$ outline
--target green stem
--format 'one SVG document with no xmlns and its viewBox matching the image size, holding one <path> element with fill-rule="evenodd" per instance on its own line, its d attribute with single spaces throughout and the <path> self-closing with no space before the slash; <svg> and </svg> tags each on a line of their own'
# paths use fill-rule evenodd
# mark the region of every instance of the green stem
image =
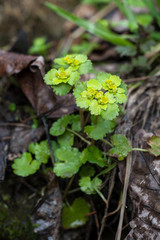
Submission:
<svg viewBox="0 0 160 240">
<path fill-rule="evenodd" d="M 99 191 L 97 187 L 94 187 L 94 188 L 97 193 L 105 203 L 106 205 L 107 206 L 108 206 L 108 202 L 105 198 L 103 194 Z"/>
<path fill-rule="evenodd" d="M 68 128 L 67 127 L 67 131 L 68 131 L 72 133 L 78 137 L 83 141 L 89 145 L 91 145 L 91 142 L 87 140 L 79 134 L 73 130 L 72 130 Z"/>
<path fill-rule="evenodd" d="M 132 148 L 132 151 L 137 151 L 148 152 L 148 150 L 146 149 L 136 148 Z"/>
<path fill-rule="evenodd" d="M 74 179 L 75 175 L 73 175 L 68 184 L 64 192 L 64 199 L 66 199 L 66 196 L 71 186 Z"/>
<path fill-rule="evenodd" d="M 81 123 L 82 131 L 84 131 L 84 113 L 82 109 L 80 108 L 79 107 L 79 111 Z"/>
<path fill-rule="evenodd" d="M 98 116 L 95 117 L 94 125 L 96 125 L 98 121 Z"/>
<path fill-rule="evenodd" d="M 112 147 L 114 146 L 110 143 L 110 142 L 105 139 L 101 139 L 101 141 L 102 141 L 108 145 Z"/>
</svg>

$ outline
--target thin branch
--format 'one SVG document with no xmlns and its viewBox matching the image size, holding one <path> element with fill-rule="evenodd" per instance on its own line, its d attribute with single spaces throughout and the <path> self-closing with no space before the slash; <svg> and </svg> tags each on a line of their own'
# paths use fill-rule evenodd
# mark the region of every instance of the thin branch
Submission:
<svg viewBox="0 0 160 240">
<path fill-rule="evenodd" d="M 71 186 L 74 179 L 75 175 L 73 175 L 68 184 L 64 192 L 64 199 L 66 199 L 66 196 Z"/>
<path fill-rule="evenodd" d="M 115 182 L 115 180 L 116 168 L 113 169 L 113 170 L 111 179 L 109 187 L 109 191 L 107 199 L 108 203 L 109 203 L 110 198 L 113 191 L 114 186 Z M 105 226 L 106 219 L 108 215 L 108 209 L 109 205 L 110 204 L 106 205 L 104 215 L 102 221 L 101 228 L 98 236 L 98 240 L 100 240 Z"/>
<path fill-rule="evenodd" d="M 160 182 L 159 181 L 156 177 L 155 175 L 157 174 L 153 173 L 151 169 L 150 168 L 149 164 L 147 160 L 143 155 L 141 152 L 139 152 L 145 162 L 148 169 L 153 178 L 156 182 L 158 185 L 159 186 L 160 186 Z"/>
<path fill-rule="evenodd" d="M 127 193 L 129 181 L 132 167 L 132 159 L 133 161 L 132 156 L 130 152 L 129 155 L 127 157 L 127 163 L 126 168 L 125 179 L 123 191 L 122 204 L 120 215 L 119 223 L 118 226 L 115 240 L 119 240 L 121 239 L 121 235 L 123 222 L 124 214 L 126 203 Z"/>
<path fill-rule="evenodd" d="M 48 125 L 46 121 L 46 119 L 43 115 L 41 118 L 44 125 L 45 130 L 48 142 L 50 152 L 51 156 L 52 165 L 54 166 L 55 160 L 54 159 L 53 150 L 52 149 L 50 137 L 48 129 Z"/>
<path fill-rule="evenodd" d="M 80 107 L 79 110 L 81 124 L 82 131 L 84 131 L 84 113 L 82 109 Z"/>
</svg>

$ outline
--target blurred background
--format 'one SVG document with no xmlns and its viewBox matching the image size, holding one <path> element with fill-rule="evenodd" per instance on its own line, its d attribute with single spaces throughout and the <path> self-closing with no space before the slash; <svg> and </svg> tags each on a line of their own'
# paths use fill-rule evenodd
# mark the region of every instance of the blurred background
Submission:
<svg viewBox="0 0 160 240">
<path fill-rule="evenodd" d="M 58 16 L 46 7 L 44 5 L 45 0 L 0 0 L 0 47 L 5 44 L 9 44 L 12 39 L 16 36 L 23 30 L 27 35 L 29 40 L 43 35 L 48 36 L 52 38 L 57 38 L 62 35 L 63 30 L 62 26 L 64 22 L 64 19 Z M 67 10 L 72 11 L 77 6 L 80 1 L 76 0 L 50 0 L 49 2 L 57 5 L 66 9 Z"/>
</svg>

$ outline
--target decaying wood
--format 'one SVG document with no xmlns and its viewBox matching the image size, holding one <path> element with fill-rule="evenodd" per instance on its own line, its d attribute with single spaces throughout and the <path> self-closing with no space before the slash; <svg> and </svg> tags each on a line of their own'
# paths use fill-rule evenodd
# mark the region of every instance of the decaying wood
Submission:
<svg viewBox="0 0 160 240">
<path fill-rule="evenodd" d="M 135 152 L 133 161 L 132 170 L 129 183 L 129 187 L 128 191 L 133 205 L 133 218 L 130 224 L 131 230 L 127 236 L 126 236 L 125 240 L 139 240 L 143 239 L 148 240 L 160 240 L 160 206 L 159 202 L 160 198 L 160 157 L 155 158 L 148 153 Z M 133 147 L 149 148 L 146 142 L 149 137 L 153 135 L 160 135 L 160 79 L 155 77 L 154 77 L 146 81 L 137 89 L 131 89 L 129 93 L 128 101 L 126 107 L 126 114 L 122 123 L 117 132 L 124 134 L 132 141 Z M 119 173 L 121 181 L 124 182 L 125 174 L 125 162 L 120 162 L 119 167 L 120 173 Z"/>
</svg>

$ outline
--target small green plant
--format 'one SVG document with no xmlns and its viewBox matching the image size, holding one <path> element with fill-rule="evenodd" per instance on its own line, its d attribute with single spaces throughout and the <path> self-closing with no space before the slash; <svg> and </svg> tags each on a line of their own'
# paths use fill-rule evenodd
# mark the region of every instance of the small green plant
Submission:
<svg viewBox="0 0 160 240">
<path fill-rule="evenodd" d="M 132 149 L 125 137 L 120 135 L 114 135 L 111 137 L 111 141 L 105 139 L 108 134 L 109 138 L 114 129 L 116 122 L 115 118 L 119 115 L 120 110 L 119 105 L 127 101 L 127 88 L 123 81 L 117 76 L 106 73 L 99 73 L 94 79 L 90 79 L 87 81 L 80 81 L 80 77 L 92 70 L 92 64 L 86 55 L 78 54 L 71 54 L 64 57 L 55 59 L 55 63 L 58 68 L 53 68 L 45 75 L 44 79 L 45 83 L 51 86 L 54 92 L 58 95 L 64 95 L 70 92 L 74 95 L 76 104 L 79 110 L 79 113 L 64 116 L 53 123 L 50 129 L 50 135 L 56 139 L 52 143 L 55 159 L 54 171 L 57 176 L 64 178 L 70 178 L 76 174 L 83 166 L 83 172 L 85 171 L 85 167 L 92 167 L 92 174 L 86 176 L 81 173 L 81 177 L 79 183 L 81 190 L 89 194 L 95 193 L 96 189 L 100 189 L 102 181 L 99 177 L 94 177 L 97 168 L 107 168 L 117 161 L 116 159 L 123 160 Z M 46 164 L 50 155 L 49 148 L 46 141 L 42 141 L 41 143 L 31 143 L 29 146 L 29 152 L 23 153 L 21 158 L 15 159 L 14 163 L 12 166 L 16 174 L 22 176 L 27 176 L 36 172 L 42 163 Z M 96 141 L 103 141 L 107 143 L 109 148 L 106 154 Z M 115 157 L 111 160 L 110 156 Z"/>
<path fill-rule="evenodd" d="M 45 164 L 47 163 L 50 156 L 50 153 L 47 141 L 46 140 L 39 143 L 31 143 L 29 146 L 29 152 L 24 152 L 21 156 L 20 158 L 16 158 L 14 161 L 14 164 L 12 164 L 12 168 L 14 169 L 14 173 L 17 175 L 25 177 L 35 173 L 40 167 L 42 163 Z M 33 155 L 35 156 L 33 160 Z"/>
<path fill-rule="evenodd" d="M 38 37 L 40 38 L 36 38 L 33 40 L 33 44 L 30 48 L 28 52 L 30 53 L 28 54 L 33 54 L 44 55 L 44 56 L 48 54 L 48 51 L 51 46 L 51 43 L 46 43 L 46 37 Z"/>
<path fill-rule="evenodd" d="M 79 174 L 79 179 L 78 183 L 81 190 L 87 194 L 94 194 L 98 193 L 101 198 L 106 202 L 101 190 L 103 187 L 103 175 L 109 173 L 117 164 L 117 162 L 123 160 L 132 150 L 144 151 L 148 151 L 156 155 L 160 155 L 157 145 L 159 146 L 159 137 L 153 138 L 147 143 L 152 147 L 149 150 L 136 148 L 132 148 L 126 137 L 120 134 L 113 134 L 116 123 L 116 119 L 120 113 L 120 105 L 127 101 L 127 89 L 126 85 L 118 76 L 105 73 L 99 73 L 95 78 L 83 81 L 83 75 L 92 70 L 92 62 L 84 55 L 78 55 L 72 54 L 64 57 L 55 59 L 57 68 L 53 68 L 45 75 L 44 80 L 46 84 L 50 85 L 55 93 L 59 95 L 64 95 L 69 93 L 74 95 L 77 108 L 77 113 L 63 116 L 53 123 L 49 131 L 50 135 L 55 139 L 51 143 L 55 160 L 53 171 L 58 177 L 65 178 L 74 178 L 74 174 Z M 20 158 L 14 160 L 13 168 L 15 174 L 25 177 L 35 173 L 39 169 L 42 164 L 46 164 L 50 156 L 49 146 L 46 140 L 39 143 L 31 143 L 29 146 L 29 151 L 22 154 Z M 73 208 L 81 203 L 74 202 L 74 206 L 65 207 L 62 216 L 65 228 L 81 226 L 86 220 L 75 219 L 74 213 L 71 220 L 70 218 L 66 224 L 65 220 L 67 211 L 67 214 L 74 209 L 75 214 L 77 210 Z M 107 151 L 104 150 L 104 144 Z M 85 211 L 89 208 L 86 206 Z"/>
<path fill-rule="evenodd" d="M 11 112 L 15 112 L 16 110 L 16 104 L 14 103 L 10 103 L 9 105 L 9 109 Z"/>
</svg>

